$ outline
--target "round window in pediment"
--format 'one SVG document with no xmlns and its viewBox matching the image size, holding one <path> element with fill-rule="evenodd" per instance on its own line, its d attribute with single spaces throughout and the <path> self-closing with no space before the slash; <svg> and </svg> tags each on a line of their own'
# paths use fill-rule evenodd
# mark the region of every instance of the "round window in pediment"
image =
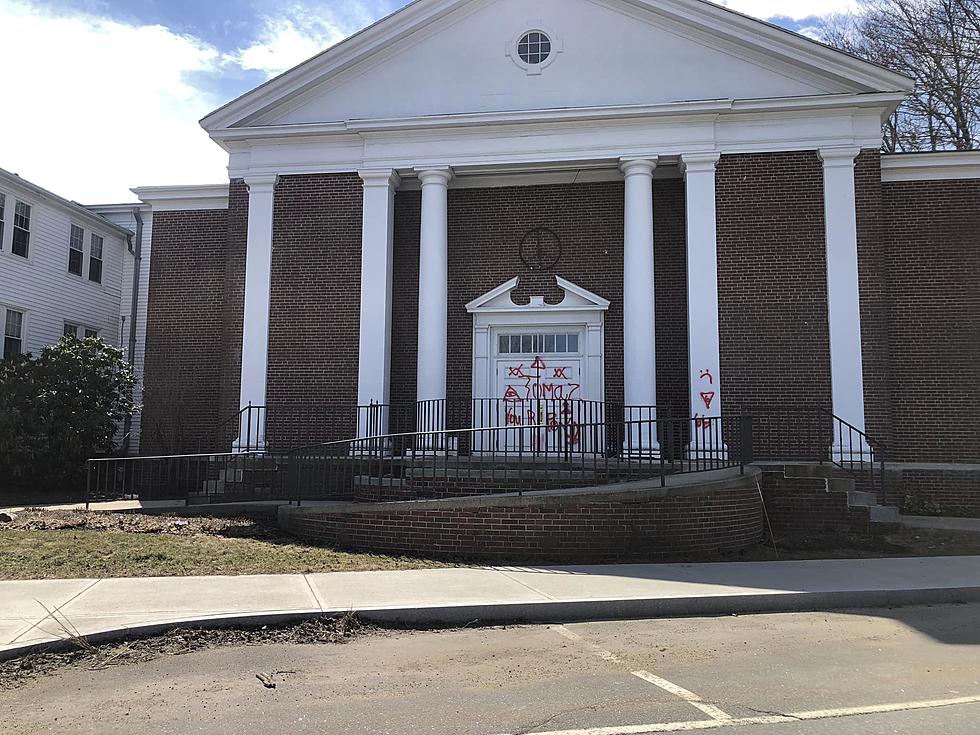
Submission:
<svg viewBox="0 0 980 735">
<path fill-rule="evenodd" d="M 541 31 L 536 30 L 525 33 L 518 42 L 518 53 L 522 61 L 530 66 L 536 66 L 542 64 L 551 56 L 552 50 L 552 42 L 548 35 Z"/>
</svg>

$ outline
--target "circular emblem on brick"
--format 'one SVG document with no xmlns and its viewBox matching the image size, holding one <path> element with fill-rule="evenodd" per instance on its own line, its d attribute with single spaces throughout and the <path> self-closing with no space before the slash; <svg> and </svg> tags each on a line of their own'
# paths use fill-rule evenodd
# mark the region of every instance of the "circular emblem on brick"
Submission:
<svg viewBox="0 0 980 735">
<path fill-rule="evenodd" d="M 541 271 L 553 269 L 559 263 L 562 253 L 562 245 L 560 239 L 553 230 L 546 228 L 535 228 L 525 234 L 520 244 L 519 255 L 522 262 L 532 271 Z"/>
</svg>

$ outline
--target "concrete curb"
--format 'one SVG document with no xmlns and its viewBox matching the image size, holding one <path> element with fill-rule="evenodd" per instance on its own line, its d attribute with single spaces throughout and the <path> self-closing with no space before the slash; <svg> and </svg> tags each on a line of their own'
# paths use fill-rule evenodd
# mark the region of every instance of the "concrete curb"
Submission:
<svg viewBox="0 0 980 735">
<path fill-rule="evenodd" d="M 170 620 L 109 628 L 85 634 L 83 638 L 94 644 L 158 635 L 174 629 L 198 627 L 210 628 L 251 627 L 291 623 L 352 612 L 367 622 L 438 627 L 468 625 L 554 623 L 646 618 L 684 617 L 816 611 L 850 608 L 878 608 L 928 604 L 980 602 L 980 586 L 965 587 L 798 592 L 660 598 L 590 599 L 509 603 L 486 603 L 416 607 L 372 607 L 345 609 L 316 609 L 184 617 Z M 0 662 L 33 653 L 72 649 L 70 640 L 60 639 L 0 648 Z"/>
</svg>

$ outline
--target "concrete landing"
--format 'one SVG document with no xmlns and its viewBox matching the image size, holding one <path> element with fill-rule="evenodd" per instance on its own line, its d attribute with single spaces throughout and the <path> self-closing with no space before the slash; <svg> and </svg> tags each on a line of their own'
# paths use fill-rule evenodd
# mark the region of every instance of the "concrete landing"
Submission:
<svg viewBox="0 0 980 735">
<path fill-rule="evenodd" d="M 941 516 L 927 516 L 899 515 L 896 522 L 907 527 L 954 531 L 963 531 L 980 533 L 980 518 Z"/>
<path fill-rule="evenodd" d="M 544 567 L 496 567 L 290 575 L 0 581 L 0 659 L 65 641 L 68 629 L 95 640 L 159 632 L 176 625 L 263 624 L 353 611 L 365 619 L 383 622 L 459 625 L 476 622 L 543 622 L 792 611 L 980 600 L 980 556 L 891 559 Z"/>
</svg>

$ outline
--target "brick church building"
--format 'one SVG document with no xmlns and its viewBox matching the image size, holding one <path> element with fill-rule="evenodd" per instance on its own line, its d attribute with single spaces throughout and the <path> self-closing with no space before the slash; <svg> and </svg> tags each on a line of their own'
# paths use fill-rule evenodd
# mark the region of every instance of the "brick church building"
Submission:
<svg viewBox="0 0 980 735">
<path fill-rule="evenodd" d="M 759 453 L 792 453 L 809 432 L 831 430 L 831 416 L 860 432 L 904 479 L 906 493 L 921 493 L 949 507 L 980 510 L 980 277 L 980 152 L 880 155 L 882 124 L 913 86 L 904 76 L 707 2 L 680 0 L 419 0 L 208 115 L 201 124 L 229 156 L 229 183 L 210 187 L 146 187 L 135 190 L 152 211 L 143 426 L 143 451 L 188 452 L 217 436 L 231 449 L 273 448 L 380 432 L 459 428 L 467 423 L 534 420 L 503 405 L 536 398 L 577 401 L 652 419 L 665 414 L 699 423 L 736 413 L 754 416 Z M 640 437 L 638 448 L 656 454 L 662 436 Z M 829 452 L 864 451 L 833 439 Z"/>
</svg>

